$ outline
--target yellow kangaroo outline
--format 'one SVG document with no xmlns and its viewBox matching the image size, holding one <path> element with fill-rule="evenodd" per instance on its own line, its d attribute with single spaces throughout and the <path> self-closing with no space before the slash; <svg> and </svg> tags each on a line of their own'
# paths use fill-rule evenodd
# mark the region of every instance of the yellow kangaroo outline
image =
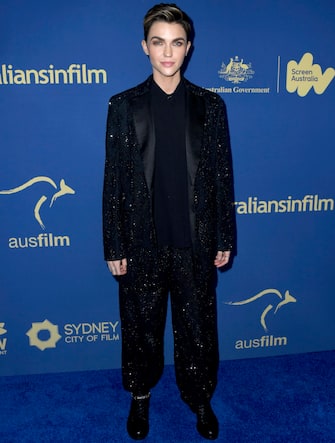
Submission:
<svg viewBox="0 0 335 443">
<path fill-rule="evenodd" d="M 4 190 L 0 191 L 0 195 L 9 195 L 20 192 L 28 188 L 37 183 L 44 182 L 48 183 L 57 190 L 58 189 L 56 183 L 50 178 L 46 176 L 38 176 L 29 180 L 23 184 L 17 187 L 8 190 Z M 60 179 L 60 190 L 53 194 L 49 207 L 51 208 L 56 199 L 64 195 L 69 194 L 75 194 L 75 190 L 70 187 L 66 184 L 64 179 Z M 40 210 L 47 198 L 44 194 L 37 202 L 34 208 L 34 215 L 41 228 L 44 230 L 45 226 L 41 218 L 40 214 Z"/>
<path fill-rule="evenodd" d="M 267 289 L 260 292 L 254 296 L 244 300 L 235 302 L 225 302 L 225 304 L 235 306 L 239 306 L 251 303 L 256 300 L 268 294 L 274 294 L 278 296 L 281 300 L 277 305 L 275 309 L 274 314 L 276 314 L 279 309 L 286 304 L 296 302 L 296 298 L 291 295 L 288 290 L 286 290 L 284 296 L 277 290 L 270 288 L 272 289 Z M 266 317 L 269 312 L 273 309 L 273 305 L 269 304 L 263 311 L 260 318 L 260 322 L 264 330 L 268 332 L 266 321 Z"/>
</svg>

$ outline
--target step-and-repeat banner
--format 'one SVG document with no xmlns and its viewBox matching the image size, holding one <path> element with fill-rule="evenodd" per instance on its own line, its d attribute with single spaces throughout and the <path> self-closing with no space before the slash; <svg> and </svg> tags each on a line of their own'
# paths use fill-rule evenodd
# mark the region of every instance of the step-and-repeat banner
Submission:
<svg viewBox="0 0 335 443">
<path fill-rule="evenodd" d="M 0 296 L 0 374 L 5 375 L 113 368 L 120 366 L 120 324 L 118 306 L 117 285 L 103 261 L 101 213 L 105 126 L 108 100 L 111 95 L 140 83 L 151 73 L 150 65 L 140 46 L 143 15 L 154 4 L 146 0 L 60 0 L 56 2 L 2 0 L 0 7 Z M 220 274 L 217 289 L 221 359 L 235 359 L 335 349 L 334 294 L 334 104 L 335 4 L 332 0 L 278 1 L 263 0 L 231 2 L 182 0 L 178 3 L 193 19 L 196 32 L 193 52 L 185 74 L 188 79 L 219 94 L 227 104 L 234 160 L 238 251 L 231 268 Z M 166 330 L 166 363 L 173 363 L 171 326 Z"/>
</svg>

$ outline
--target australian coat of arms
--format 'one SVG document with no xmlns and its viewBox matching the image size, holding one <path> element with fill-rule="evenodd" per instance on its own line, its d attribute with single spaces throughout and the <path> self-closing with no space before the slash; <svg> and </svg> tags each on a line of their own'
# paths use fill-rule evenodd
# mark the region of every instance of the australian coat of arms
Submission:
<svg viewBox="0 0 335 443">
<path fill-rule="evenodd" d="M 220 78 L 224 78 L 225 80 L 236 84 L 247 81 L 249 79 L 253 77 L 254 71 L 250 68 L 252 68 L 251 63 L 246 64 L 244 61 L 237 56 L 233 57 L 235 58 L 230 58 L 230 62 L 226 65 L 223 61 L 221 65 L 221 69 L 218 72 Z"/>
</svg>

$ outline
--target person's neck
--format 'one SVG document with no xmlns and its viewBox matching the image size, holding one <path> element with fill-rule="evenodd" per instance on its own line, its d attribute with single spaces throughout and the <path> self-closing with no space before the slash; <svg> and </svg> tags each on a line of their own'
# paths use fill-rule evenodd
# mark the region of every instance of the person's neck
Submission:
<svg viewBox="0 0 335 443">
<path fill-rule="evenodd" d="M 153 78 L 156 84 L 167 94 L 173 94 L 176 89 L 178 86 L 181 80 L 181 76 L 180 74 L 172 77 L 163 77 L 159 76 L 154 73 Z"/>
</svg>

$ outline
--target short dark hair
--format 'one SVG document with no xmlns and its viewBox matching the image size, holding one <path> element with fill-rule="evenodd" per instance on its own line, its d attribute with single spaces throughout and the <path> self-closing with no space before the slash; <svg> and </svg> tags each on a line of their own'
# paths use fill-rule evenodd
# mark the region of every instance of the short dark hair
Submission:
<svg viewBox="0 0 335 443">
<path fill-rule="evenodd" d="M 186 33 L 188 42 L 192 39 L 193 30 L 192 21 L 188 15 L 183 11 L 174 3 L 161 3 L 156 5 L 149 9 L 144 18 L 143 24 L 144 30 L 144 40 L 148 40 L 147 39 L 150 29 L 154 22 L 163 21 L 163 22 L 180 24 L 184 29 Z"/>
</svg>

